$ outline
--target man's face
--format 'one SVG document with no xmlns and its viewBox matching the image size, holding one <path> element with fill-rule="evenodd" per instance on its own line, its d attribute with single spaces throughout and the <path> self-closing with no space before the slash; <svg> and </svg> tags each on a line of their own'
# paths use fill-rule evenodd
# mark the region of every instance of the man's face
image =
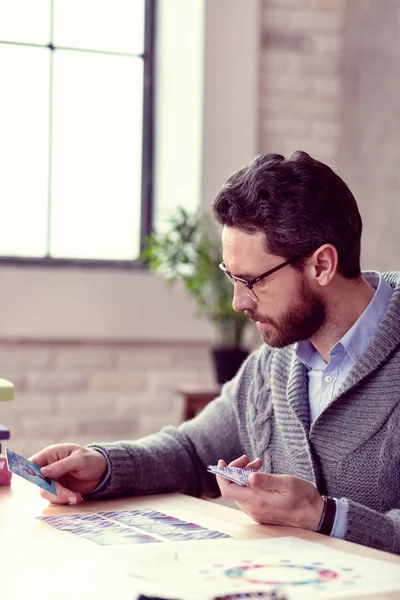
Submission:
<svg viewBox="0 0 400 600">
<path fill-rule="evenodd" d="M 317 332 L 326 320 L 326 308 L 324 300 L 313 288 L 306 271 L 299 271 L 288 265 L 256 284 L 253 289 L 259 300 L 255 302 L 246 293 L 246 289 L 237 282 L 234 286 L 233 308 L 237 311 L 244 311 L 247 317 L 256 323 L 264 342 L 273 347 L 283 347 L 302 340 L 309 339 Z M 222 238 L 224 263 L 232 274 L 243 279 L 250 280 L 284 262 L 284 258 L 266 253 L 264 246 L 264 235 L 260 232 L 249 234 L 232 227 L 224 227 Z"/>
</svg>

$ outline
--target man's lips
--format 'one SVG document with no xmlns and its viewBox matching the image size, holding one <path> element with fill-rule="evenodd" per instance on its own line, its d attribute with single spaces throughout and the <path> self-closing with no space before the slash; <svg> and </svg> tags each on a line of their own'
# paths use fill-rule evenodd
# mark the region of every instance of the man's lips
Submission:
<svg viewBox="0 0 400 600">
<path fill-rule="evenodd" d="M 255 323 L 257 328 L 260 329 L 265 329 L 267 328 L 269 323 L 268 320 L 264 319 L 262 320 L 256 317 L 252 317 L 248 316 L 249 320 Z"/>
<path fill-rule="evenodd" d="M 251 321 L 256 323 L 258 322 L 263 323 L 267 322 L 267 319 L 263 319 L 255 315 L 246 314 L 247 318 Z"/>
</svg>

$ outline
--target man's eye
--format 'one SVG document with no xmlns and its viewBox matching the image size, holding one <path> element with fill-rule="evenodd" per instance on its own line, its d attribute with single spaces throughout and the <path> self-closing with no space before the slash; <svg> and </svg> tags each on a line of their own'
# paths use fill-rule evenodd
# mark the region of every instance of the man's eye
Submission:
<svg viewBox="0 0 400 600">
<path fill-rule="evenodd" d="M 267 281 L 267 278 L 264 278 L 260 280 L 255 284 L 253 285 L 260 287 Z"/>
</svg>

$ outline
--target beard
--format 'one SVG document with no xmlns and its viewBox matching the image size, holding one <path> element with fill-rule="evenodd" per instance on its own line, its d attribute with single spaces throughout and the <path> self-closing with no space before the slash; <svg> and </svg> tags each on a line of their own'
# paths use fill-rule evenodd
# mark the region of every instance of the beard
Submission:
<svg viewBox="0 0 400 600">
<path fill-rule="evenodd" d="M 309 339 L 325 324 L 327 313 L 326 306 L 323 300 L 307 286 L 303 279 L 302 280 L 296 302 L 287 308 L 286 313 L 281 316 L 279 321 L 267 318 L 252 311 L 246 311 L 246 316 L 254 321 L 259 321 L 268 325 L 268 329 L 260 330 L 262 340 L 271 347 L 281 348 L 305 340 Z"/>
</svg>

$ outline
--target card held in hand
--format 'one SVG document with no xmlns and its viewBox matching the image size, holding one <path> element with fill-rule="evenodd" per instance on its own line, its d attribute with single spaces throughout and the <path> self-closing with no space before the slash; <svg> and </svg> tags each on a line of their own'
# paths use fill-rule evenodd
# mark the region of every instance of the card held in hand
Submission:
<svg viewBox="0 0 400 600">
<path fill-rule="evenodd" d="M 28 481 L 34 484 L 56 496 L 56 486 L 55 481 L 41 474 L 39 466 L 13 451 L 7 448 L 6 449 L 6 454 L 8 469 L 13 473 L 22 477 Z"/>
<path fill-rule="evenodd" d="M 233 482 L 242 486 L 249 486 L 248 480 L 249 474 L 256 472 L 256 470 L 249 468 L 229 467 L 231 466 L 223 467 L 219 467 L 216 465 L 208 465 L 207 471 L 212 473 L 223 477 Z"/>
</svg>

